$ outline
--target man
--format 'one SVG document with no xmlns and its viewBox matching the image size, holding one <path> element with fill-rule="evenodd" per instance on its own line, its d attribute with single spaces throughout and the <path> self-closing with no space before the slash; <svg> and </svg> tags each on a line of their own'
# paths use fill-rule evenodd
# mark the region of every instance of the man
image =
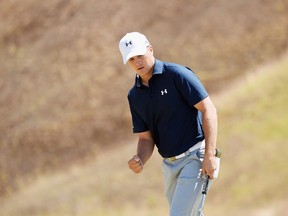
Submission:
<svg viewBox="0 0 288 216">
<path fill-rule="evenodd" d="M 174 63 L 163 62 L 155 58 L 153 54 L 153 48 L 147 39 L 143 34 L 136 32 L 132 32 L 125 35 L 119 42 L 119 48 L 125 65 L 128 61 L 128 65 L 136 72 L 135 84 L 129 92 L 128 97 L 133 123 L 133 132 L 138 134 L 138 140 L 137 153 L 128 162 L 129 168 L 136 173 L 140 173 L 153 152 L 155 144 L 164 161 L 162 165 L 164 178 L 165 193 L 170 205 L 170 216 L 191 216 L 202 215 L 199 211 L 201 200 L 201 191 L 203 180 L 203 176 L 208 175 L 210 179 L 213 179 L 217 165 L 215 158 L 217 131 L 217 113 L 216 109 L 203 86 L 195 75 L 191 69 Z"/>
</svg>

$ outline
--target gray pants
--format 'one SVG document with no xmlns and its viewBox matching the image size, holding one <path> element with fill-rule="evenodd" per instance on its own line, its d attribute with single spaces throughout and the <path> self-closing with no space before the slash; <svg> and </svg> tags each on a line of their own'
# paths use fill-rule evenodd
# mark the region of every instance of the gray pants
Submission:
<svg viewBox="0 0 288 216">
<path fill-rule="evenodd" d="M 170 216 L 199 216 L 200 214 L 199 209 L 201 204 L 202 192 L 202 188 L 203 180 L 201 170 L 202 172 L 202 163 L 205 151 L 203 147 L 201 147 L 191 152 L 186 156 L 174 161 L 170 161 L 164 158 L 162 166 L 164 181 L 164 185 L 165 193 L 169 203 L 170 207 Z"/>
</svg>

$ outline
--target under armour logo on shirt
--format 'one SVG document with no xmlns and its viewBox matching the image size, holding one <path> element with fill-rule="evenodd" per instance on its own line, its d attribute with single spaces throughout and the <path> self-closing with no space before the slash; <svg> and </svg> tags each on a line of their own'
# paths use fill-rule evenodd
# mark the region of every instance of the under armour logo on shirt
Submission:
<svg viewBox="0 0 288 216">
<path fill-rule="evenodd" d="M 127 42 L 129 43 L 125 43 L 126 47 L 131 46 L 132 46 L 132 41 Z"/>
<path fill-rule="evenodd" d="M 167 89 L 163 89 L 165 90 L 161 90 L 161 95 L 167 94 L 168 93 Z"/>
</svg>

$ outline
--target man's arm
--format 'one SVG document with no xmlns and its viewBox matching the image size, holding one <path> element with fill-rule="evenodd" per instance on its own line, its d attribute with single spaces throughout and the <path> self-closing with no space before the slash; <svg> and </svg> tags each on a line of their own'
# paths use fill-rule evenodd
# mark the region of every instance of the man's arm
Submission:
<svg viewBox="0 0 288 216">
<path fill-rule="evenodd" d="M 140 173 L 143 169 L 144 164 L 146 163 L 151 156 L 153 152 L 154 148 L 154 143 L 151 132 L 150 131 L 146 131 L 138 134 L 138 138 L 137 155 L 135 155 L 128 161 L 128 165 L 131 170 L 136 173 Z"/>
<path fill-rule="evenodd" d="M 215 153 L 217 138 L 218 122 L 217 111 L 214 105 L 209 97 L 208 97 L 196 104 L 195 106 L 198 110 L 202 112 L 202 117 L 203 127 L 205 138 L 205 154 L 202 167 L 202 172 L 205 176 L 205 174 L 209 175 L 210 179 L 213 179 L 213 174 L 217 167 L 217 164 L 215 158 Z"/>
</svg>

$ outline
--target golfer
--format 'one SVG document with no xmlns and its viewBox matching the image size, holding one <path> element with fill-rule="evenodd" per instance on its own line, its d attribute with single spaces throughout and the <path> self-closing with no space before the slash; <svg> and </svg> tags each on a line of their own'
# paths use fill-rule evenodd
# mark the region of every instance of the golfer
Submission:
<svg viewBox="0 0 288 216">
<path fill-rule="evenodd" d="M 133 124 L 133 132 L 138 134 L 138 140 L 137 153 L 128 162 L 129 168 L 136 173 L 140 173 L 143 169 L 145 164 L 153 153 L 155 144 L 159 153 L 163 158 L 163 162 L 162 166 L 163 172 L 165 193 L 170 206 L 170 216 L 197 216 L 202 214 L 199 211 L 202 196 L 201 192 L 204 175 L 208 175 L 210 179 L 213 179 L 217 167 L 217 163 L 215 157 L 217 133 L 217 112 L 207 92 L 192 70 L 187 67 L 173 63 L 165 62 L 155 59 L 152 46 L 143 34 L 136 32 L 127 33 L 119 42 L 119 47 L 124 64 L 128 63 L 131 68 L 136 72 L 135 84 L 128 93 L 128 98 Z"/>
</svg>

